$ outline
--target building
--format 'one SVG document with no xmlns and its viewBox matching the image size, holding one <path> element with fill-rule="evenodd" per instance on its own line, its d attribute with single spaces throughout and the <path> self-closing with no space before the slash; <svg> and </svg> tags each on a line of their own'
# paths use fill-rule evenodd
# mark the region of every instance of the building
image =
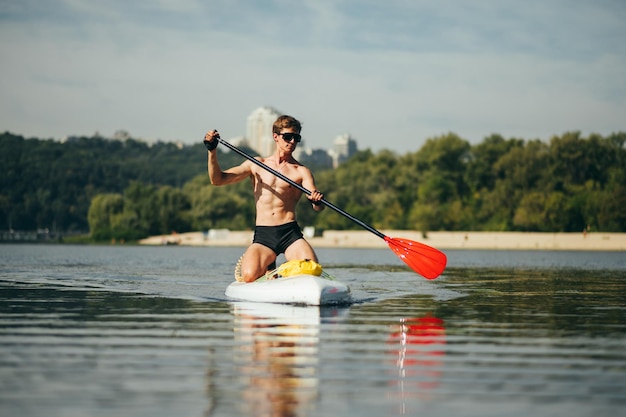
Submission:
<svg viewBox="0 0 626 417">
<path fill-rule="evenodd" d="M 264 156 L 269 155 L 274 151 L 274 143 L 272 133 L 272 128 L 274 121 L 282 114 L 272 107 L 266 106 L 255 109 L 247 118 L 246 139 L 248 146 L 259 154 Z"/>
<path fill-rule="evenodd" d="M 333 168 L 333 160 L 329 153 L 323 149 L 315 149 L 300 147 L 298 147 L 294 153 L 294 158 L 298 160 L 301 163 L 307 166 L 312 169 L 326 169 Z"/>
<path fill-rule="evenodd" d="M 329 153 L 333 161 L 333 168 L 337 168 L 340 164 L 344 162 L 352 156 L 358 151 L 357 146 L 357 142 L 350 136 L 351 135 L 347 133 L 337 136 L 334 142 L 334 147 Z"/>
</svg>

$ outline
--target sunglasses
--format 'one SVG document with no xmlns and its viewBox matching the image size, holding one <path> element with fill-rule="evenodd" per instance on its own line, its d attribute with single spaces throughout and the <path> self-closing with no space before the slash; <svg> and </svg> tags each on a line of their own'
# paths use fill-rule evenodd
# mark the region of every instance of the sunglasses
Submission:
<svg viewBox="0 0 626 417">
<path fill-rule="evenodd" d="M 279 135 L 283 137 L 283 140 L 287 141 L 285 142 L 290 142 L 295 139 L 296 144 L 297 143 L 301 142 L 302 138 L 302 137 L 300 134 L 296 133 L 285 132 L 287 133 L 279 133 Z"/>
</svg>

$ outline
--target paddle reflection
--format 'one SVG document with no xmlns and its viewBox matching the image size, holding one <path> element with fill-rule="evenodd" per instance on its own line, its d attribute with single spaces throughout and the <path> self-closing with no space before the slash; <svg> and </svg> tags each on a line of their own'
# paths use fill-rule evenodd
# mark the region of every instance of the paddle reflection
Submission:
<svg viewBox="0 0 626 417">
<path fill-rule="evenodd" d="M 233 306 L 235 318 L 235 356 L 244 387 L 243 392 L 242 411 L 245 415 L 264 416 L 293 416 L 306 413 L 313 406 L 318 395 L 318 377 L 317 373 L 320 315 L 320 308 L 257 303 L 238 303 Z"/>
<path fill-rule="evenodd" d="M 400 414 L 407 414 L 407 400 L 415 399 L 420 400 L 429 399 L 434 390 L 438 387 L 441 377 L 445 352 L 446 337 L 444 323 L 441 319 L 430 316 L 416 318 L 405 318 L 400 320 L 400 324 L 392 326 L 389 342 L 392 347 L 392 352 L 396 357 L 397 377 L 392 380 L 396 388 L 390 395 L 400 397 Z"/>
</svg>

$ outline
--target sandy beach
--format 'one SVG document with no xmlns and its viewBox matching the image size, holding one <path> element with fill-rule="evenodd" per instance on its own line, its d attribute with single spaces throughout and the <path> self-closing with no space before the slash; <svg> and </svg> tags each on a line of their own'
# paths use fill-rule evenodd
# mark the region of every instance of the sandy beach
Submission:
<svg viewBox="0 0 626 417">
<path fill-rule="evenodd" d="M 570 250 L 593 251 L 626 251 L 626 233 L 543 233 L 521 232 L 429 232 L 425 238 L 420 232 L 402 230 L 398 231 L 381 230 L 385 235 L 396 238 L 405 238 L 426 244 L 442 250 L 448 249 L 531 250 Z M 141 240 L 139 244 L 152 245 L 161 245 L 172 244 L 192 246 L 227 246 L 246 247 L 252 242 L 253 231 L 232 231 L 220 229 L 206 232 L 195 232 L 155 236 Z M 386 243 L 379 237 L 367 231 L 325 231 L 322 236 L 306 237 L 313 247 L 378 248 L 387 247 Z"/>
</svg>

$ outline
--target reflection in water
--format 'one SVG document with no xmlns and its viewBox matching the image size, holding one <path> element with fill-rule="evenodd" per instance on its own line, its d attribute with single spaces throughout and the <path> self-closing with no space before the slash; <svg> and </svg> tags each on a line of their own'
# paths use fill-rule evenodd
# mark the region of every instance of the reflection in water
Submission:
<svg viewBox="0 0 626 417">
<path fill-rule="evenodd" d="M 442 371 L 446 340 L 444 323 L 441 319 L 430 316 L 425 317 L 401 319 L 400 324 L 392 326 L 392 331 L 389 341 L 393 354 L 397 355 L 396 364 L 398 373 L 395 382 L 398 388 L 391 393 L 391 397 L 399 396 L 400 401 L 400 413 L 405 415 L 408 411 L 405 403 L 408 398 L 426 399 L 430 398 L 430 394 L 438 387 Z"/>
<path fill-rule="evenodd" d="M 235 363 L 243 380 L 242 405 L 242 412 L 247 415 L 262 416 L 293 416 L 306 413 L 314 404 L 318 394 L 318 379 L 317 370 L 320 320 L 320 308 L 256 303 L 238 303 L 233 306 L 235 318 Z"/>
</svg>

